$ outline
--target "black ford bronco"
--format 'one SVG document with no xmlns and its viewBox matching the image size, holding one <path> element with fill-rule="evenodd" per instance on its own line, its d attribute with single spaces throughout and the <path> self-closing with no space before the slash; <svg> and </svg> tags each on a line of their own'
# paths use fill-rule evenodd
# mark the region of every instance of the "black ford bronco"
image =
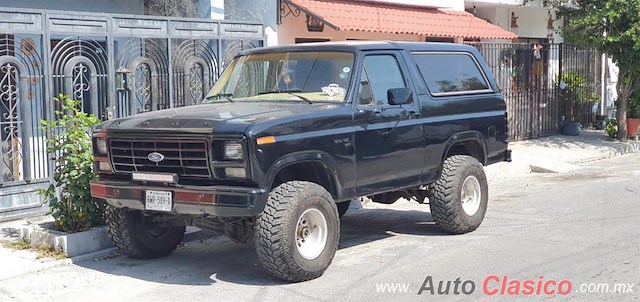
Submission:
<svg viewBox="0 0 640 302">
<path fill-rule="evenodd" d="M 507 146 L 506 105 L 483 58 L 475 48 L 463 45 L 438 43 L 342 42 L 261 48 L 243 52 L 230 63 L 200 105 L 155 111 L 103 122 L 93 133 L 94 152 L 100 177 L 91 183 L 92 195 L 109 203 L 106 218 L 112 240 L 125 255 L 136 258 L 153 258 L 170 254 L 181 241 L 187 225 L 194 225 L 204 230 L 222 232 L 236 242 L 254 241 L 260 263 L 272 275 L 295 282 L 318 278 L 331 263 L 338 245 L 341 217 L 355 198 L 367 196 L 375 202 L 392 203 L 402 197 L 429 204 L 433 221 L 446 232 L 456 234 L 470 232 L 479 227 L 487 210 L 488 188 L 483 166 L 512 159 Z"/>
</svg>

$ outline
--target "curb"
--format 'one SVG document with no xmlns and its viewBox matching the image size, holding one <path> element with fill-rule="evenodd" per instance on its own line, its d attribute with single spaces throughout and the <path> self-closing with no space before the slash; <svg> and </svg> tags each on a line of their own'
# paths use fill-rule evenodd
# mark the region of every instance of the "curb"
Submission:
<svg viewBox="0 0 640 302">
<path fill-rule="evenodd" d="M 617 146 L 613 147 L 617 150 L 619 156 L 620 155 L 630 154 L 633 153 L 640 152 L 640 141 L 628 141 L 621 146 Z"/>
<path fill-rule="evenodd" d="M 581 159 L 576 161 L 562 162 L 565 167 L 558 169 L 556 167 L 558 163 L 549 163 L 535 164 L 533 163 L 529 164 L 531 169 L 530 173 L 560 173 L 569 171 L 575 169 L 570 167 L 572 166 L 603 160 L 610 159 L 616 157 L 640 152 L 640 141 L 627 141 L 623 143 L 619 142 L 612 146 L 606 146 L 607 151 L 603 150 L 605 154 Z M 552 169 L 549 165 L 554 166 Z"/>
<path fill-rule="evenodd" d="M 633 140 L 629 140 L 625 142 L 613 141 L 609 141 L 598 139 L 599 144 L 594 144 L 592 140 L 585 143 L 591 151 L 598 150 L 589 156 L 583 157 L 578 159 L 570 160 L 566 157 L 562 159 L 551 154 L 535 154 L 528 151 L 519 154 L 514 148 L 513 162 L 509 163 L 498 163 L 484 168 L 487 175 L 487 179 L 493 182 L 507 180 L 512 177 L 519 177 L 532 174 L 549 173 L 565 173 L 577 169 L 582 164 L 614 158 L 616 157 L 640 152 L 640 141 Z M 579 143 L 571 148 L 580 149 Z M 528 146 L 521 146 L 521 150 L 527 150 Z"/>
<path fill-rule="evenodd" d="M 596 161 L 608 159 L 615 157 L 620 156 L 636 153 L 640 152 L 640 141 L 628 141 L 624 143 L 618 143 L 614 146 L 610 146 L 611 149 L 608 155 L 598 156 L 587 158 L 580 160 L 572 162 L 574 164 L 586 163 Z"/>
</svg>

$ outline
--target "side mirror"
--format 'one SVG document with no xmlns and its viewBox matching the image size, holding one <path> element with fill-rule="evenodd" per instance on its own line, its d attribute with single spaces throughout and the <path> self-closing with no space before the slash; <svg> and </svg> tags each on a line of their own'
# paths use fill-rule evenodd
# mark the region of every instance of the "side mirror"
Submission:
<svg viewBox="0 0 640 302">
<path fill-rule="evenodd" d="M 402 88 L 394 88 L 390 89 L 387 91 L 388 103 L 391 105 L 398 105 L 409 104 L 413 102 L 413 94 L 411 89 L 409 88 L 404 87 Z"/>
</svg>

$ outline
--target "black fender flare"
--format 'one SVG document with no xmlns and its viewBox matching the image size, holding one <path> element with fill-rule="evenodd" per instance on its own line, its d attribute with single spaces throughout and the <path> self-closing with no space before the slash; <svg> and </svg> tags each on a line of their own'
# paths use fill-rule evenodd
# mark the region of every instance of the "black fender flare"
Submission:
<svg viewBox="0 0 640 302">
<path fill-rule="evenodd" d="M 311 150 L 309 151 L 302 151 L 288 154 L 277 159 L 269 169 L 266 175 L 266 185 L 270 187 L 272 186 L 276 175 L 281 171 L 287 167 L 296 164 L 310 162 L 319 163 L 329 170 L 335 189 L 335 195 L 339 198 L 342 191 L 341 178 L 336 168 L 338 165 L 335 159 L 329 153 L 318 150 Z M 328 188 L 329 193 L 332 193 Z"/>
<path fill-rule="evenodd" d="M 466 131 L 455 134 L 451 136 L 445 141 L 442 156 L 441 158 L 440 171 L 442 170 L 442 166 L 445 160 L 447 155 L 454 144 L 467 141 L 473 141 L 479 144 L 482 148 L 482 156 L 480 159 L 481 164 L 485 164 L 487 160 L 487 151 L 486 140 L 484 136 L 480 132 L 471 130 L 473 131 Z"/>
</svg>

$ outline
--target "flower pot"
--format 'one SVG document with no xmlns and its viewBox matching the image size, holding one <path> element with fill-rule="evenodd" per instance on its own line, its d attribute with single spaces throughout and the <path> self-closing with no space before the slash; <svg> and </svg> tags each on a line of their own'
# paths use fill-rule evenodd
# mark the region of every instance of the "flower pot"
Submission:
<svg viewBox="0 0 640 302">
<path fill-rule="evenodd" d="M 568 122 L 563 125 L 563 126 L 561 130 L 561 134 L 571 136 L 576 136 L 580 135 L 581 127 L 580 123 L 576 122 Z"/>
<path fill-rule="evenodd" d="M 606 115 L 596 115 L 596 122 L 595 126 L 597 130 L 604 130 L 606 122 Z"/>
<path fill-rule="evenodd" d="M 640 125 L 640 119 L 634 118 L 627 118 L 627 129 L 628 137 L 635 137 L 637 133 L 638 129 Z"/>
<path fill-rule="evenodd" d="M 53 230 L 53 224 L 42 224 L 40 225 L 23 227 L 20 231 L 20 237 L 30 243 L 31 247 L 44 247 L 56 251 L 61 251 L 69 257 L 73 257 L 108 249 L 115 246 L 108 236 L 108 229 L 104 226 L 95 227 L 85 231 L 74 233 L 69 233 Z"/>
</svg>

